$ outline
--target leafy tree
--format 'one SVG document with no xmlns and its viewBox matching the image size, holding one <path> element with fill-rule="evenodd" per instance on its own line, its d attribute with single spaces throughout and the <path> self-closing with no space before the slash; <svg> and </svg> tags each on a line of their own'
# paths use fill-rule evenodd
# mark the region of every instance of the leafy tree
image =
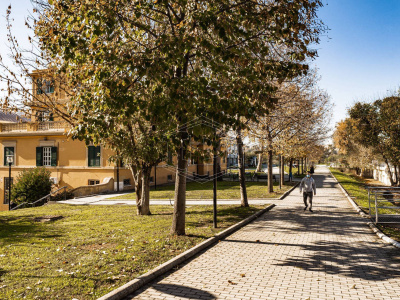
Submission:
<svg viewBox="0 0 400 300">
<path fill-rule="evenodd" d="M 171 232 L 180 235 L 185 233 L 186 170 L 190 139 L 201 139 L 199 126 L 188 126 L 189 122 L 201 115 L 235 130 L 243 130 L 246 126 L 241 120 L 255 119 L 255 112 L 266 113 L 273 102 L 274 86 L 270 84 L 273 80 L 282 81 L 308 71 L 307 58 L 315 57 L 316 51 L 310 46 L 319 42 L 319 34 L 325 29 L 315 13 L 322 4 L 320 0 L 278 1 L 203 1 L 187 0 L 169 1 L 165 0 L 153 1 L 95 1 L 52 0 L 48 1 L 37 1 L 41 14 L 35 24 L 35 32 L 39 39 L 39 47 L 51 61 L 51 65 L 65 75 L 68 83 L 76 88 L 70 99 L 73 114 L 92 115 L 87 121 L 98 118 L 107 126 L 109 120 L 123 116 L 127 118 L 140 111 L 140 118 L 168 132 L 176 132 L 171 138 L 177 159 L 174 218 Z M 103 138 L 104 132 L 78 130 L 87 126 L 85 116 L 75 131 L 76 136 L 84 139 L 97 135 L 99 140 Z M 86 103 L 94 99 L 98 102 L 95 111 Z"/>
<path fill-rule="evenodd" d="M 272 170 L 272 161 L 274 152 L 283 156 L 296 157 L 305 157 L 312 149 L 310 145 L 314 146 L 320 144 L 326 139 L 329 126 L 329 118 L 331 106 L 329 98 L 325 91 L 317 89 L 317 77 L 314 70 L 306 75 L 299 76 L 291 81 L 278 85 L 276 95 L 277 101 L 274 107 L 270 109 L 270 113 L 258 117 L 257 122 L 252 123 L 251 132 L 259 141 L 261 153 L 266 152 L 268 157 L 268 191 L 273 193 Z M 282 169 L 280 174 L 283 175 Z"/>
<path fill-rule="evenodd" d="M 32 169 L 25 169 L 19 173 L 16 179 L 16 183 L 13 184 L 11 193 L 13 201 L 18 204 L 25 202 L 31 203 L 47 195 L 51 192 L 52 183 L 50 180 L 51 172 L 43 167 L 37 167 Z"/>
<path fill-rule="evenodd" d="M 349 111 L 349 115 L 353 120 L 358 134 L 354 135 L 356 142 L 368 148 L 371 148 L 376 156 L 382 156 L 387 168 L 392 185 L 398 185 L 400 182 L 400 144 L 399 140 L 400 136 L 400 127 L 399 123 L 400 115 L 400 97 L 392 96 L 394 97 L 387 97 L 381 100 L 377 100 L 372 103 L 366 103 L 358 102 L 351 107 Z M 391 171 L 393 167 L 394 172 Z"/>
</svg>

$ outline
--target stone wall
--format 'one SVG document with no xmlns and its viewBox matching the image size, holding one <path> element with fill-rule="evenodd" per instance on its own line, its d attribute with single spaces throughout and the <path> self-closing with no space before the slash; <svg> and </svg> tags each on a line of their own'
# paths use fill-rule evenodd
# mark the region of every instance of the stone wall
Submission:
<svg viewBox="0 0 400 300">
<path fill-rule="evenodd" d="M 114 179 L 110 177 L 106 177 L 101 184 L 93 185 L 81 186 L 70 191 L 73 193 L 74 197 L 79 197 L 98 194 L 107 193 L 114 191 Z"/>
</svg>

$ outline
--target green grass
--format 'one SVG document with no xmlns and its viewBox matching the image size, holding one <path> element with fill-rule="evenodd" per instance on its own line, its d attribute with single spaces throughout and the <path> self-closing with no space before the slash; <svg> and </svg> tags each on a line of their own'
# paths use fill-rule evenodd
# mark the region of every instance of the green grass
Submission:
<svg viewBox="0 0 400 300">
<path fill-rule="evenodd" d="M 230 226 L 261 209 L 261 206 L 246 208 L 227 206 L 218 209 L 218 229 L 212 229 L 212 208 L 208 206 L 194 206 L 187 209 L 186 230 L 187 236 L 177 237 L 169 234 L 173 210 L 172 206 L 151 206 L 152 216 L 139 216 L 135 214 L 136 206 L 85 206 L 49 205 L 40 207 L 0 213 L 0 299 L 73 299 L 95 299 L 118 287 L 212 236 L 217 232 Z M 46 215 L 62 215 L 62 219 L 47 223 L 36 222 L 35 218 Z"/>
<path fill-rule="evenodd" d="M 266 180 L 261 182 L 246 182 L 247 192 L 248 198 L 277 198 L 292 187 L 287 182 L 283 185 L 281 190 L 279 190 L 279 183 L 274 183 L 274 193 L 268 193 L 267 188 L 267 184 Z M 187 199 L 213 199 L 213 182 L 200 183 L 194 182 L 189 182 L 187 185 L 187 190 L 186 195 Z M 222 181 L 217 183 L 217 199 L 240 199 L 240 187 L 239 182 L 231 181 Z M 157 190 L 150 190 L 150 199 L 174 199 L 175 187 L 174 185 L 165 185 L 157 187 Z M 135 200 L 135 194 L 131 193 L 116 197 L 110 198 L 108 199 L 110 200 L 130 199 Z"/>
<path fill-rule="evenodd" d="M 299 168 L 296 168 L 292 167 L 292 173 L 294 178 L 301 178 L 305 177 L 305 174 L 301 174 L 297 175 Z M 289 168 L 290 167 L 286 166 L 284 167 L 285 173 L 289 174 Z"/>
<path fill-rule="evenodd" d="M 349 194 L 359 207 L 367 213 L 369 213 L 368 192 L 366 188 L 366 182 L 360 178 L 354 175 L 341 172 L 338 169 L 330 168 L 332 173 L 343 187 Z M 391 227 L 386 225 L 378 225 L 378 228 L 384 232 L 385 234 L 398 241 L 400 241 L 400 230 Z M 381 209 L 380 212 L 387 214 L 400 214 L 400 209 Z M 382 202 L 381 204 L 385 206 L 391 206 L 395 207 L 392 203 L 388 202 Z M 374 211 L 371 210 L 371 213 L 374 214 Z"/>
</svg>

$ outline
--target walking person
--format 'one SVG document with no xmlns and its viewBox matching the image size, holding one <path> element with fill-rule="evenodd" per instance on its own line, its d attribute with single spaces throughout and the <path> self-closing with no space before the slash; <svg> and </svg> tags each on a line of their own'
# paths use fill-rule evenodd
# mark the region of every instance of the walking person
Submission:
<svg viewBox="0 0 400 300">
<path fill-rule="evenodd" d="M 312 176 L 314 173 L 314 166 L 312 165 L 310 169 L 310 172 Z"/>
<path fill-rule="evenodd" d="M 307 175 L 302 180 L 300 184 L 300 194 L 303 190 L 303 199 L 305 206 L 304 210 L 306 210 L 308 206 L 307 202 L 307 198 L 309 198 L 309 202 L 310 208 L 309 206 L 309 211 L 312 212 L 312 203 L 313 195 L 316 195 L 316 187 L 314 179 L 311 176 L 311 172 L 307 170 Z"/>
</svg>

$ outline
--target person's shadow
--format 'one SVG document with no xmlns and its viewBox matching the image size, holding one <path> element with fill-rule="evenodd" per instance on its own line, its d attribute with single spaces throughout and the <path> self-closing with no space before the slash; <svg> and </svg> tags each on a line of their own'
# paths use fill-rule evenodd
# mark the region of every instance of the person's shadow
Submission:
<svg viewBox="0 0 400 300">
<path fill-rule="evenodd" d="M 216 296 L 215 296 L 208 292 L 199 289 L 188 287 L 181 285 L 167 284 L 157 283 L 151 286 L 153 288 L 160 292 L 182 298 L 193 299 L 200 299 L 211 300 L 216 299 Z"/>
</svg>

